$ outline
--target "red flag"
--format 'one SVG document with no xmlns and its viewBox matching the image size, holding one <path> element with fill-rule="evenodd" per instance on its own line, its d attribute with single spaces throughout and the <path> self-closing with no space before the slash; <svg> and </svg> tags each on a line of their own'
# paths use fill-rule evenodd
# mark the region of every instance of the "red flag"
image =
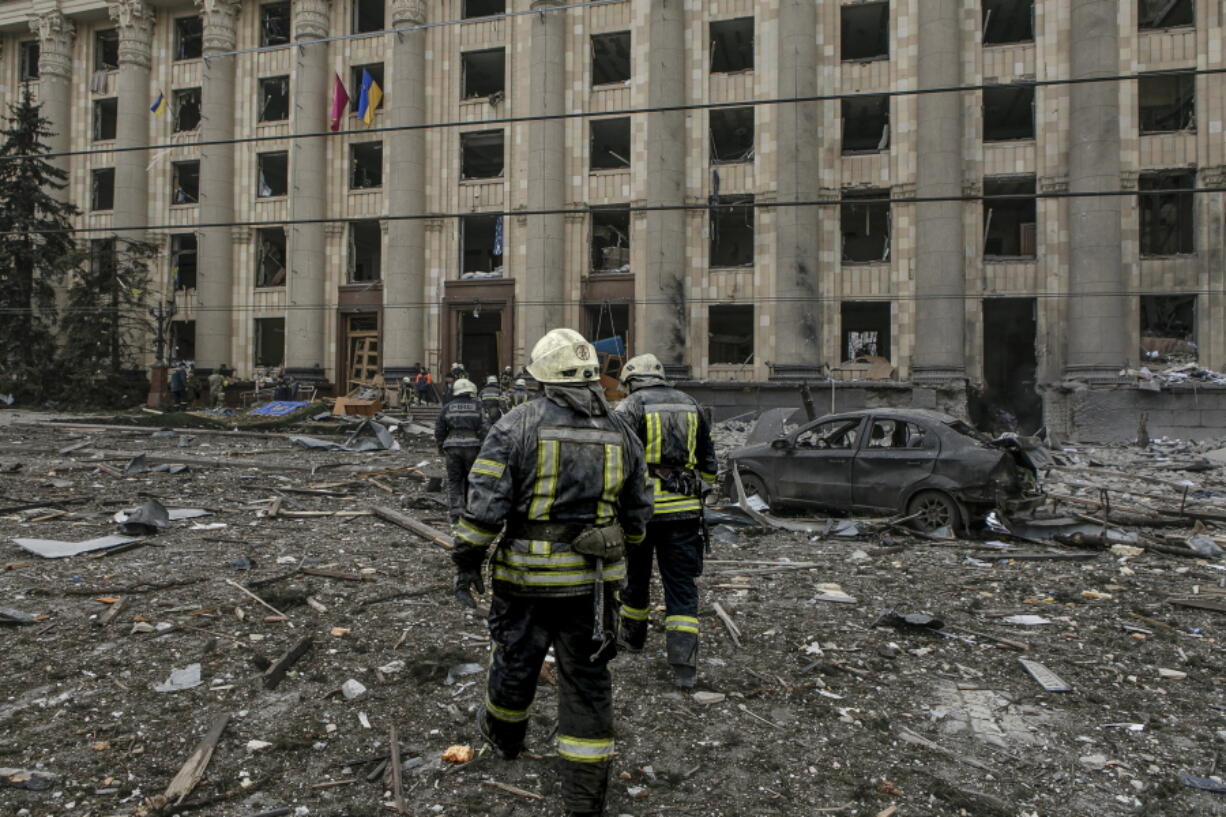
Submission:
<svg viewBox="0 0 1226 817">
<path fill-rule="evenodd" d="M 341 79 L 338 74 L 334 74 L 334 85 L 333 96 L 330 114 L 330 127 L 331 131 L 338 131 L 342 120 L 344 116 L 344 111 L 350 100 L 349 95 Z"/>
</svg>

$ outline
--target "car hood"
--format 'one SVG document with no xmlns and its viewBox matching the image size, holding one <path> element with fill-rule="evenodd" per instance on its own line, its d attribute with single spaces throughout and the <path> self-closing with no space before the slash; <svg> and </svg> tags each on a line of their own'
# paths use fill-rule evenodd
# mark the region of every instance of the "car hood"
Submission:
<svg viewBox="0 0 1226 817">
<path fill-rule="evenodd" d="M 770 455 L 774 453 L 769 443 L 759 443 L 735 449 L 728 453 L 727 457 L 730 462 L 736 462 L 741 460 Z"/>
</svg>

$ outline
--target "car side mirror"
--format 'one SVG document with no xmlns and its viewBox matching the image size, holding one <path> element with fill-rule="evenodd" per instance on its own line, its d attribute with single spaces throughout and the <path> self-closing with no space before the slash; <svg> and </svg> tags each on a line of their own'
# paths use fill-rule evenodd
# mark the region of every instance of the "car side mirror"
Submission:
<svg viewBox="0 0 1226 817">
<path fill-rule="evenodd" d="M 786 450 L 791 448 L 792 446 L 787 437 L 780 437 L 773 440 L 771 444 L 772 449 L 779 450 Z"/>
</svg>

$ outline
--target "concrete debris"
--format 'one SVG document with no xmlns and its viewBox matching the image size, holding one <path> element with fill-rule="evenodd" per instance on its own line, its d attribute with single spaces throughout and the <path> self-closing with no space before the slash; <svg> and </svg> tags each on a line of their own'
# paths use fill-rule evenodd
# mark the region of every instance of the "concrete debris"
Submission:
<svg viewBox="0 0 1226 817">
<path fill-rule="evenodd" d="M 203 683 L 201 676 L 202 666 L 198 663 L 194 663 L 180 669 L 173 669 L 166 680 L 151 687 L 156 691 L 165 693 L 181 691 L 199 686 Z"/>
<path fill-rule="evenodd" d="M 360 682 L 354 679 L 350 679 L 341 684 L 341 694 L 347 700 L 353 700 L 359 698 L 367 692 L 367 687 Z"/>
</svg>

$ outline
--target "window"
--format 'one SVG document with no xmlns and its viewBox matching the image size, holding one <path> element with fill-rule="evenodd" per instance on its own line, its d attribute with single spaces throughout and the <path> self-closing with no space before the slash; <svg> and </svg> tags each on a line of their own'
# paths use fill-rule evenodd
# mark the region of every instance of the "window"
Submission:
<svg viewBox="0 0 1226 817">
<path fill-rule="evenodd" d="M 460 136 L 461 158 L 461 179 L 495 178 L 502 176 L 504 167 L 504 130 L 489 130 L 463 133 Z"/>
<path fill-rule="evenodd" d="M 19 64 L 19 71 L 20 81 L 25 82 L 39 79 L 40 44 L 38 40 L 28 40 L 20 43 Z"/>
<path fill-rule="evenodd" d="M 628 82 L 631 77 L 631 33 L 627 31 L 613 33 L 593 35 L 591 39 L 592 55 L 592 86 L 620 84 Z"/>
<path fill-rule="evenodd" d="M 593 120 L 590 122 L 591 142 L 590 167 L 592 170 L 630 168 L 631 121 L 629 117 Z"/>
<path fill-rule="evenodd" d="M 200 164 L 199 160 L 172 162 L 172 204 L 177 205 L 198 203 L 199 198 L 199 184 Z"/>
<path fill-rule="evenodd" d="M 996 87 L 988 88 L 983 91 L 984 142 L 1034 139 L 1034 87 L 1022 85 L 1002 85 Z"/>
<path fill-rule="evenodd" d="M 502 274 L 504 248 L 502 220 L 501 216 L 469 215 L 460 218 L 461 242 L 461 278 L 489 277 Z"/>
<path fill-rule="evenodd" d="M 286 275 L 286 235 L 283 227 L 257 228 L 256 235 L 256 288 L 284 286 Z"/>
<path fill-rule="evenodd" d="M 493 102 L 505 95 L 505 49 L 500 48 L 462 53 L 461 58 L 463 93 L 463 99 L 488 98 Z"/>
<path fill-rule="evenodd" d="M 463 0 L 463 19 L 471 19 L 505 14 L 505 0 Z"/>
<path fill-rule="evenodd" d="M 383 233 L 380 220 L 362 220 L 349 223 L 348 244 L 348 281 L 353 282 L 371 282 L 381 280 L 382 244 Z"/>
<path fill-rule="evenodd" d="M 752 162 L 754 157 L 755 117 L 753 106 L 739 108 L 723 108 L 711 110 L 709 116 L 710 127 L 709 132 L 711 156 L 712 163 L 729 163 Z"/>
<path fill-rule="evenodd" d="M 732 73 L 754 69 L 754 17 L 745 17 L 728 20 L 710 22 L 711 73 Z"/>
<path fill-rule="evenodd" d="M 116 70 L 118 66 L 118 33 L 116 28 L 95 32 L 94 45 L 94 70 Z"/>
<path fill-rule="evenodd" d="M 90 239 L 89 244 L 89 260 L 91 273 L 95 280 L 109 282 L 114 280 L 117 270 L 115 238 L 104 238 L 102 239 Z"/>
<path fill-rule="evenodd" d="M 755 216 L 753 196 L 725 196 L 722 204 L 712 207 L 710 211 L 710 266 L 714 268 L 751 267 L 754 262 L 754 238 Z"/>
<path fill-rule="evenodd" d="M 385 5 L 384 0 L 353 0 L 352 13 L 352 27 L 353 33 L 367 33 L 383 31 L 385 23 Z"/>
<path fill-rule="evenodd" d="M 889 191 L 885 189 L 844 191 L 841 209 L 842 256 L 843 263 L 872 263 L 888 261 L 890 253 L 890 216 Z"/>
<path fill-rule="evenodd" d="M 93 106 L 92 141 L 101 141 L 112 140 L 116 138 L 117 119 L 117 98 L 94 100 Z"/>
<path fill-rule="evenodd" d="M 806 429 L 797 436 L 796 446 L 802 448 L 852 450 L 856 447 L 861 421 L 858 417 L 824 422 Z"/>
<path fill-rule="evenodd" d="M 259 122 L 283 121 L 289 119 L 289 76 L 279 76 L 260 79 L 260 105 Z"/>
<path fill-rule="evenodd" d="M 1194 130 L 1196 125 L 1195 88 L 1195 75 L 1191 73 L 1175 73 L 1159 75 L 1143 76 L 1138 81 L 1138 90 L 1140 121 L 1141 134 Z"/>
<path fill-rule="evenodd" d="M 1193 295 L 1153 295 L 1140 297 L 1141 343 L 1141 358 L 1147 362 L 1180 363 L 1197 362 L 1198 350 L 1195 340 L 1195 328 L 1197 297 Z"/>
<path fill-rule="evenodd" d="M 285 318 L 254 318 L 255 352 L 254 366 L 280 368 L 284 362 L 285 338 Z"/>
<path fill-rule="evenodd" d="M 984 197 L 1019 196 L 1024 197 L 995 200 L 986 197 L 983 203 L 984 256 L 990 258 L 1034 258 L 1036 254 L 1036 214 L 1035 181 L 1033 177 L 984 179 Z"/>
<path fill-rule="evenodd" d="M 841 59 L 845 61 L 866 61 L 889 58 L 889 6 L 888 2 L 863 4 L 841 6 Z"/>
<path fill-rule="evenodd" d="M 174 90 L 172 94 L 173 128 L 174 132 L 186 132 L 194 130 L 199 126 L 201 119 L 201 88 L 196 88 Z"/>
<path fill-rule="evenodd" d="M 890 359 L 890 335 L 891 305 L 886 302 L 843 301 L 841 305 L 841 353 L 845 361 L 853 361 L 858 358 L 868 356 Z"/>
<path fill-rule="evenodd" d="M 890 108 L 889 98 L 886 94 L 842 99 L 842 154 L 872 153 L 889 149 L 890 139 L 889 112 Z"/>
<path fill-rule="evenodd" d="M 288 185 L 288 152 L 284 151 L 257 154 L 257 198 L 266 198 L 283 196 L 287 195 Z"/>
<path fill-rule="evenodd" d="M 115 172 L 114 168 L 95 169 L 91 173 L 91 211 L 105 211 L 113 209 Z"/>
<path fill-rule="evenodd" d="M 1033 40 L 1033 28 L 1034 0 L 982 0 L 983 22 L 982 44 L 991 45 L 1029 42 Z"/>
<path fill-rule="evenodd" d="M 1138 0 L 1138 21 L 1140 29 L 1156 29 L 1183 26 L 1190 26 L 1195 24 L 1194 0 Z"/>
<path fill-rule="evenodd" d="M 198 242 L 195 233 L 183 233 L 171 235 L 170 252 L 171 273 L 174 289 L 192 289 L 196 287 Z"/>
<path fill-rule="evenodd" d="M 203 32 L 202 18 L 197 16 L 179 18 L 175 19 L 175 60 L 178 61 L 202 58 Z"/>
<path fill-rule="evenodd" d="M 918 425 L 900 420 L 875 419 L 872 423 L 867 443 L 868 448 L 920 449 L 936 447 L 935 440 L 929 440 L 925 431 Z"/>
<path fill-rule="evenodd" d="M 289 1 L 264 4 L 260 8 L 260 41 L 261 47 L 273 46 L 286 44 L 290 42 L 291 28 L 291 10 Z"/>
<path fill-rule="evenodd" d="M 747 365 L 753 363 L 754 351 L 754 309 L 752 305 L 718 305 L 708 307 L 708 360 L 710 364 L 726 364 Z"/>
<path fill-rule="evenodd" d="M 593 208 L 591 215 L 591 267 L 594 272 L 611 273 L 628 273 L 630 269 L 630 212 L 627 206 Z"/>
<path fill-rule="evenodd" d="M 1194 224 L 1194 173 L 1182 171 L 1143 173 L 1139 181 L 1141 193 L 1139 197 L 1141 255 L 1146 256 L 1169 256 L 1195 253 Z"/>
<path fill-rule="evenodd" d="M 351 83 L 349 87 L 351 95 L 350 106 L 350 111 L 355 114 L 358 112 L 360 103 L 360 90 L 362 86 L 364 72 L 369 73 L 372 79 L 379 87 L 382 95 L 379 107 L 387 107 L 387 88 L 384 81 L 384 67 L 383 62 L 363 65 L 354 66 L 351 71 Z"/>
<path fill-rule="evenodd" d="M 173 321 L 170 325 L 170 362 L 175 363 L 182 361 L 194 361 L 196 356 L 195 345 L 195 321 Z"/>
<path fill-rule="evenodd" d="M 377 141 L 351 144 L 350 149 L 351 170 L 350 179 L 350 188 L 355 189 L 381 188 L 383 171 L 382 164 L 382 141 Z"/>
</svg>

